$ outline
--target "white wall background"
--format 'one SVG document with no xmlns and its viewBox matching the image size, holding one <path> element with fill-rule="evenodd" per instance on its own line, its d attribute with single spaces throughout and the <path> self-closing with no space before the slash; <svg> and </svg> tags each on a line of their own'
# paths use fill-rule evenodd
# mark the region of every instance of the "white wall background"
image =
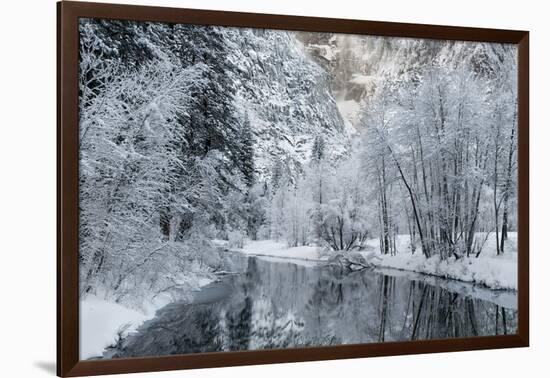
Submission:
<svg viewBox="0 0 550 378">
<path fill-rule="evenodd" d="M 55 152 L 55 48 L 55 0 L 21 0 L 1 2 L 0 39 L 0 261 L 0 377 L 34 377 L 53 376 L 55 369 Z M 316 377 L 391 376 L 403 374 L 409 377 L 469 377 L 488 376 L 501 378 L 514 377 L 548 376 L 547 362 L 550 355 L 550 309 L 548 289 L 550 285 L 550 252 L 547 242 L 549 204 L 550 124 L 548 116 L 550 101 L 546 95 L 550 65 L 550 23 L 544 1 L 468 0 L 443 1 L 439 0 L 335 0 L 331 1 L 313 0 L 173 0 L 119 1 L 123 3 L 315 16 L 531 30 L 531 275 L 531 348 L 519 349 L 306 363 L 144 374 L 134 375 L 138 377 L 188 377 L 192 378 L 308 376 Z"/>
</svg>

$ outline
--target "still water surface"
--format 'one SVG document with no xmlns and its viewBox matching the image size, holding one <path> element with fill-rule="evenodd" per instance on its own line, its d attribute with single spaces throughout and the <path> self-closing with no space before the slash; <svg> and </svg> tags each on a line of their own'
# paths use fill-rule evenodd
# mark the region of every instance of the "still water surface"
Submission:
<svg viewBox="0 0 550 378">
<path fill-rule="evenodd" d="M 412 340 L 506 334 L 515 333 L 517 325 L 516 292 L 498 292 L 462 283 L 395 271 L 370 271 L 349 272 L 336 268 L 241 256 L 232 260 L 232 269 L 242 273 L 224 276 L 221 281 L 207 286 L 197 293 L 191 303 L 173 303 L 158 311 L 155 318 L 143 324 L 136 333 L 125 339 L 120 345 L 105 352 L 103 358 L 120 358 L 220 351 L 248 350 Z"/>
</svg>

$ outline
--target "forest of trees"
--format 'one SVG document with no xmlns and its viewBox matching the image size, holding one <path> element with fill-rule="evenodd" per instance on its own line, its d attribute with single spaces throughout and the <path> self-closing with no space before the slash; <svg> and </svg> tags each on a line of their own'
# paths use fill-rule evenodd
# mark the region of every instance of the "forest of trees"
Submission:
<svg viewBox="0 0 550 378">
<path fill-rule="evenodd" d="M 253 164 L 252 135 L 246 114 L 237 114 L 232 102 L 232 87 L 226 82 L 223 37 L 213 29 L 208 34 L 200 27 L 193 28 L 153 24 L 147 26 L 148 39 L 168 34 L 184 46 L 172 46 L 170 58 L 164 57 L 165 51 L 159 49 L 160 41 L 155 45 L 146 43 L 136 25 L 88 21 L 81 24 L 80 87 L 80 122 L 81 166 L 80 171 L 81 221 L 80 225 L 82 290 L 86 293 L 101 287 L 119 294 L 128 294 L 126 289 L 144 285 L 155 287 L 170 286 L 171 272 L 190 270 L 190 266 L 215 268 L 216 263 L 209 240 L 245 226 L 248 193 L 253 183 Z"/>
<path fill-rule="evenodd" d="M 286 219 L 274 221 L 272 228 L 287 225 L 285 236 L 289 245 L 315 243 L 324 244 L 334 250 L 363 249 L 368 238 L 379 238 L 381 254 L 396 253 L 396 234 L 409 234 L 411 253 L 420 250 L 427 258 L 437 254 L 443 259 L 479 256 L 485 243 L 493 243 L 497 254 L 504 253 L 508 230 L 515 229 L 516 151 L 516 117 L 515 60 L 511 55 L 496 78 L 488 79 L 464 68 L 431 67 L 420 73 L 419 84 L 387 84 L 361 111 L 361 122 L 364 128 L 349 159 L 332 165 L 323 159 L 323 154 L 314 149 L 311 162 L 303 177 L 276 190 L 274 197 L 286 199 L 272 202 L 271 212 L 283 214 Z M 277 239 L 281 235 L 276 232 L 268 236 Z M 486 240 L 492 234 L 496 240 Z"/>
<path fill-rule="evenodd" d="M 271 155 L 256 156 L 267 149 L 257 126 L 259 112 L 242 106 L 240 86 L 229 73 L 243 72 L 243 63 L 232 59 L 234 31 L 216 27 L 82 20 L 80 26 L 80 243 L 81 293 L 109 292 L 118 301 L 141 289 L 157 292 L 178 284 L 178 273 L 220 270 L 221 253 L 212 241 L 227 240 L 232 247 L 242 247 L 243 240 L 269 239 L 286 242 L 288 246 L 315 245 L 334 251 L 365 250 L 368 240 L 377 239 L 381 254 L 397 254 L 396 236 L 408 233 L 410 252 L 450 259 L 479 255 L 485 242 L 494 244 L 496 253 L 506 253 L 507 232 L 515 229 L 517 172 L 516 97 L 516 56 L 512 49 L 501 56 L 496 67 L 488 71 L 471 64 L 442 65 L 432 64 L 415 70 L 412 81 L 386 78 L 360 109 L 360 127 L 342 146 L 341 153 L 335 156 L 332 135 L 344 135 L 341 117 L 330 114 L 331 120 L 301 136 L 280 134 L 275 137 L 288 140 L 308 160 L 300 161 L 280 149 Z M 295 120 L 294 130 L 306 125 L 300 119 L 317 109 L 301 101 L 272 111 L 273 117 L 284 110 L 285 120 Z M 286 67 L 269 68 L 269 62 L 258 61 L 262 72 L 289 72 Z M 322 88 L 308 98 L 329 93 Z M 259 31 L 257 38 L 267 38 Z"/>
</svg>

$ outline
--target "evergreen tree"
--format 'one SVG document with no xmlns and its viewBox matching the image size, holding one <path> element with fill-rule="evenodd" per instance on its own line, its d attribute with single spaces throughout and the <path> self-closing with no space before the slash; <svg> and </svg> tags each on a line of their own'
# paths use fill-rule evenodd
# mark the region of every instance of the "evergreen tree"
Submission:
<svg viewBox="0 0 550 378">
<path fill-rule="evenodd" d="M 325 156 L 325 142 L 324 138 L 320 135 L 317 135 L 314 140 L 314 142 L 312 148 L 312 154 L 311 161 L 315 163 L 319 163 Z"/>
<path fill-rule="evenodd" d="M 276 160 L 272 168 L 271 181 L 271 186 L 274 191 L 279 188 L 279 186 L 283 173 L 283 168 L 281 159 L 278 157 L 276 157 Z"/>
<path fill-rule="evenodd" d="M 255 168 L 254 163 L 254 145 L 253 134 L 248 113 L 246 112 L 243 124 L 242 124 L 239 135 L 240 148 L 239 155 L 239 166 L 242 173 L 246 184 L 250 188 L 254 183 L 254 172 Z"/>
<path fill-rule="evenodd" d="M 178 119 L 184 134 L 184 144 L 181 149 L 181 159 L 184 164 L 179 169 L 193 180 L 196 188 L 202 189 L 184 193 L 190 204 L 183 217 L 185 221 L 180 224 L 179 234 L 184 235 L 197 220 L 196 217 L 206 218 L 206 223 L 214 223 L 221 231 L 226 229 L 226 217 L 223 212 L 225 205 L 224 201 L 232 191 L 241 192 L 242 176 L 247 182 L 251 177 L 249 170 L 242 168 L 242 136 L 240 123 L 236 115 L 234 99 L 235 89 L 226 72 L 234 69 L 226 58 L 230 52 L 223 29 L 212 27 L 176 25 L 174 31 L 175 55 L 182 66 L 196 66 L 199 76 L 190 89 L 190 95 L 193 99 L 192 105 L 187 112 L 178 114 Z"/>
</svg>

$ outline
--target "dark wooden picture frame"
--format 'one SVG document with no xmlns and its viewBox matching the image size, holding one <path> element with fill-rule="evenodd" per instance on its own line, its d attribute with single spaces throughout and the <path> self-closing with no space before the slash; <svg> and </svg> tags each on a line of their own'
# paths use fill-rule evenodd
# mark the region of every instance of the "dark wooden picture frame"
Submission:
<svg viewBox="0 0 550 378">
<path fill-rule="evenodd" d="M 57 373 L 61 376 L 76 376 L 199 368 L 382 356 L 474 350 L 496 348 L 525 347 L 529 345 L 529 32 L 518 31 L 442 26 L 259 14 L 136 6 L 63 1 L 57 4 L 57 184 Z M 273 350 L 209 353 L 141 358 L 88 361 L 79 361 L 79 276 L 78 271 L 79 231 L 79 168 L 78 89 L 79 41 L 78 18 L 97 18 L 262 28 L 290 30 L 361 34 L 383 36 L 494 42 L 517 44 L 518 50 L 518 248 L 521 252 L 518 257 L 518 333 L 511 335 L 416 341 Z"/>
</svg>

